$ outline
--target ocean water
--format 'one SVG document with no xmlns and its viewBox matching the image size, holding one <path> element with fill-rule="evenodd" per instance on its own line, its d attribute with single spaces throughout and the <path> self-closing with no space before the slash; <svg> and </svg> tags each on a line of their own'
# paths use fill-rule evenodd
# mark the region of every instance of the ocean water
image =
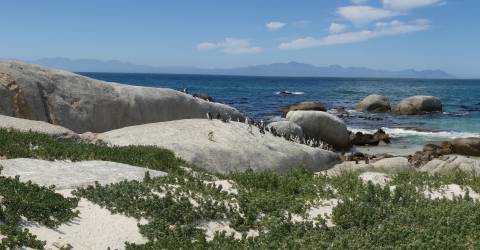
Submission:
<svg viewBox="0 0 480 250">
<path fill-rule="evenodd" d="M 334 109 L 343 108 L 349 110 L 350 114 L 343 118 L 349 128 L 355 131 L 373 131 L 381 127 L 393 136 L 396 143 L 420 145 L 429 142 L 462 137 L 480 136 L 480 80 L 448 80 L 400 79 L 335 78 L 301 77 L 260 77 L 154 74 L 85 73 L 80 74 L 101 80 L 141 86 L 170 88 L 178 90 L 188 89 L 190 93 L 207 93 L 217 101 L 233 106 L 252 118 L 270 121 L 282 118 L 278 108 L 301 101 L 321 101 L 332 113 Z M 374 93 L 389 96 L 392 106 L 404 98 L 415 95 L 431 95 L 439 97 L 443 103 L 444 113 L 418 116 L 403 116 L 386 113 L 366 113 L 354 111 L 354 105 L 366 96 Z M 421 128 L 429 131 L 417 131 L 413 129 L 397 128 L 401 126 Z M 281 95 L 282 90 L 294 93 L 290 95 Z"/>
</svg>

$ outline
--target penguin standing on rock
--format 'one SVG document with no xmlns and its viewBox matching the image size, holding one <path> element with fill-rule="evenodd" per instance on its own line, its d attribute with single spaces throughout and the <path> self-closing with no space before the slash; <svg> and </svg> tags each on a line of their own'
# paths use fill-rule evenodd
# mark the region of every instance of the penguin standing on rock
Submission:
<svg viewBox="0 0 480 250">
<path fill-rule="evenodd" d="M 213 118 L 211 113 L 209 112 L 206 113 L 207 119 L 212 120 Z"/>
<path fill-rule="evenodd" d="M 220 113 L 218 113 L 217 112 L 216 119 L 220 120 L 221 118 L 221 117 Z"/>
</svg>

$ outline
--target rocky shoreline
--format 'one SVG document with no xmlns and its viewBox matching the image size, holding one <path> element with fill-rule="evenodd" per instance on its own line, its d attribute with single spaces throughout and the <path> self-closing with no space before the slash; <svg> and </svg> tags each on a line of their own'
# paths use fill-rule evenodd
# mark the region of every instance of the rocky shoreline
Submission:
<svg viewBox="0 0 480 250">
<path fill-rule="evenodd" d="M 95 143 L 100 141 L 114 145 L 153 145 L 170 149 L 179 156 L 206 169 L 222 173 L 244 171 L 248 168 L 285 172 L 292 167 L 301 166 L 317 171 L 330 168 L 344 160 L 372 160 L 384 157 L 389 154 L 368 154 L 366 149 L 390 144 L 390 136 L 380 129 L 373 134 L 349 132 L 343 119 L 327 112 L 324 106 L 318 101 L 308 101 L 281 108 L 285 115 L 284 120 L 267 124 L 247 118 L 233 107 L 214 102 L 208 94 L 189 94 L 167 89 L 137 87 L 99 81 L 71 73 L 18 62 L 0 62 L 0 94 L 4 97 L 0 103 L 0 126 L 19 129 L 77 138 Z M 419 115 L 442 111 L 441 100 L 432 96 L 414 96 L 404 99 L 395 106 L 391 105 L 388 96 L 371 95 L 358 102 L 356 109 L 366 112 L 392 112 L 402 115 Z M 419 167 L 442 155 L 455 154 L 478 157 L 478 137 L 442 143 L 463 146 L 461 151 L 458 146 L 438 154 L 439 149 L 428 150 L 434 146 L 427 144 L 423 151 L 408 155 L 396 154 L 391 155 L 406 157 L 414 166 Z"/>
<path fill-rule="evenodd" d="M 480 138 L 462 138 L 425 145 L 422 149 L 410 148 L 386 153 L 380 151 L 394 148 L 394 141 L 382 128 L 373 133 L 351 132 L 342 118 L 340 108 L 337 115 L 327 112 L 320 102 L 305 102 L 282 108 L 285 118 L 268 124 L 261 120 L 254 121 L 228 105 L 217 103 L 207 94 L 191 94 L 168 89 L 136 87 L 99 81 L 67 72 L 16 62 L 0 62 L 0 140 L 4 141 L 0 148 L 1 182 L 17 181 L 13 189 L 0 189 L 0 202 L 7 200 L 7 206 L 22 206 L 15 203 L 19 186 L 26 185 L 27 199 L 32 199 L 32 189 L 42 197 L 50 197 L 52 204 L 37 205 L 42 198 L 14 211 L 16 220 L 10 222 L 8 231 L 3 226 L 3 207 L 0 207 L 0 244 L 17 236 L 16 228 L 25 228 L 23 244 L 10 246 L 43 246 L 28 231 L 37 236 L 53 249 L 90 248 L 125 248 L 125 242 L 151 248 L 216 248 L 229 245 L 233 248 L 263 248 L 257 246 L 292 246 L 288 237 L 285 243 L 275 236 L 294 229 L 318 240 L 298 240 L 298 247 L 313 247 L 304 242 L 323 242 L 326 235 L 338 234 L 340 238 L 345 236 L 360 248 L 372 243 L 351 235 L 351 230 L 374 230 L 385 220 L 363 220 L 364 212 L 403 206 L 398 204 L 391 205 L 398 195 L 404 197 L 406 202 L 421 200 L 420 207 L 415 202 L 405 207 L 406 211 L 419 208 L 427 210 L 439 200 L 458 209 L 446 201 L 464 197 L 467 202 L 480 200 L 478 181 L 480 174 Z M 440 99 L 429 96 L 412 96 L 392 106 L 386 96 L 372 95 L 360 101 L 356 107 L 364 112 L 393 112 L 399 115 L 421 115 L 443 111 Z M 400 224 L 394 219 L 421 214 L 389 209 L 393 219 L 381 227 Z M 58 219 L 55 223 L 35 217 L 37 206 L 43 212 L 57 209 L 58 218 L 47 213 L 44 217 Z M 443 184 L 429 186 L 426 180 Z M 334 233 L 328 228 L 340 225 Z M 341 249 L 342 243 L 331 243 Z M 108 226 L 115 227 L 111 230 L 101 230 Z M 352 222 L 359 223 L 360 227 L 351 226 Z M 432 232 L 438 227 L 429 224 Z M 218 233 L 227 232 L 231 237 Z"/>
</svg>

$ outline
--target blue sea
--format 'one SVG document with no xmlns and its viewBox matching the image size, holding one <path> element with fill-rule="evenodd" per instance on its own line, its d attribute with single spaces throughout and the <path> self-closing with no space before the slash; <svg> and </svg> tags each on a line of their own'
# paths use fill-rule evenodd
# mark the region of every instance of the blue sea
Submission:
<svg viewBox="0 0 480 250">
<path fill-rule="evenodd" d="M 380 79 L 356 78 L 283 77 L 218 76 L 202 75 L 142 74 L 107 73 L 80 73 L 86 76 L 101 80 L 140 86 L 172 88 L 178 90 L 186 88 L 192 93 L 208 93 L 216 101 L 230 105 L 240 110 L 249 117 L 271 121 L 280 119 L 282 114 L 278 111 L 281 107 L 301 101 L 318 101 L 322 103 L 332 112 L 336 109 L 343 108 L 350 111 L 348 116 L 342 118 L 350 129 L 354 131 L 371 131 L 382 128 L 392 135 L 397 143 L 422 145 L 424 143 L 462 137 L 480 136 L 480 80 Z M 443 103 L 444 113 L 416 116 L 403 116 L 391 114 L 355 112 L 353 106 L 369 94 L 381 94 L 389 97 L 393 106 L 402 99 L 414 95 L 431 95 L 439 97 Z M 281 91 L 290 91 L 292 95 L 281 95 Z M 422 131 L 404 126 L 426 129 L 428 131 Z"/>
</svg>

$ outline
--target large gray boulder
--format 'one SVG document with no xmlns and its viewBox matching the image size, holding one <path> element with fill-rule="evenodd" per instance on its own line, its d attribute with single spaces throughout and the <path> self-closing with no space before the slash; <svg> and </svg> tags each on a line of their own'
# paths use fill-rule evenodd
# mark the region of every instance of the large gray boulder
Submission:
<svg viewBox="0 0 480 250">
<path fill-rule="evenodd" d="M 431 174 L 451 174 L 458 171 L 474 176 L 480 176 L 480 160 L 458 155 L 447 155 L 441 157 L 438 159 L 434 159 L 429 162 L 420 168 L 419 170 Z"/>
<path fill-rule="evenodd" d="M 351 145 L 347 128 L 344 122 L 339 118 L 334 115 L 320 111 L 291 111 L 287 113 L 286 119 L 295 123 L 301 127 L 306 138 L 312 138 L 323 141 L 337 148 L 347 148 Z"/>
<path fill-rule="evenodd" d="M 279 135 L 284 136 L 288 138 L 294 138 L 299 137 L 297 138 L 302 138 L 304 137 L 302 128 L 298 125 L 292 122 L 288 121 L 276 121 L 278 122 L 273 122 L 267 125 L 267 128 L 271 130 L 273 129 Z"/>
<path fill-rule="evenodd" d="M 336 165 L 332 168 L 325 171 L 319 172 L 331 176 L 336 176 L 341 175 L 347 172 L 357 172 L 355 171 L 364 172 L 383 172 L 387 173 L 392 174 L 403 172 L 415 171 L 415 168 L 409 163 L 407 158 L 403 157 L 393 157 L 391 158 L 386 158 L 378 161 L 374 163 L 357 162 L 351 161 L 346 161 Z"/>
<path fill-rule="evenodd" d="M 100 81 L 61 70 L 56 70 L 34 65 L 17 62 L 0 62 L 0 114 L 33 120 L 45 121 L 50 123 L 68 128 L 78 133 L 89 131 L 94 132 L 102 132 L 127 126 L 156 122 L 190 118 L 206 118 L 206 113 L 210 111 L 215 117 L 218 112 L 222 117 L 230 117 L 235 120 L 243 117 L 239 111 L 227 105 L 209 102 L 172 89 L 140 87 Z"/>
<path fill-rule="evenodd" d="M 13 129 L 24 132 L 36 132 L 50 135 L 56 137 L 61 137 L 74 138 L 79 136 L 72 131 L 63 127 L 57 125 L 53 125 L 46 122 L 30 120 L 0 115 L 0 128 Z"/>
<path fill-rule="evenodd" d="M 404 115 L 413 115 L 429 113 L 434 112 L 442 112 L 442 104 L 439 98 L 432 96 L 413 96 L 402 100 L 400 103 L 398 103 L 394 110 L 396 113 Z"/>
<path fill-rule="evenodd" d="M 152 145 L 171 150 L 179 157 L 195 165 L 217 173 L 241 172 L 250 168 L 254 170 L 265 170 L 269 169 L 278 172 L 285 172 L 292 168 L 302 166 L 314 171 L 318 171 L 330 168 L 340 161 L 339 154 L 288 141 L 268 133 L 262 134 L 257 127 L 248 125 L 244 123 L 232 122 L 227 123 L 217 120 L 193 119 L 186 119 L 173 121 L 139 125 L 111 131 L 98 135 L 98 139 L 112 145 L 124 146 L 131 145 Z"/>
<path fill-rule="evenodd" d="M 390 102 L 388 98 L 388 97 L 380 95 L 373 94 L 366 97 L 360 102 L 356 105 L 356 109 L 364 111 L 375 112 L 387 112 L 391 110 Z"/>
</svg>

